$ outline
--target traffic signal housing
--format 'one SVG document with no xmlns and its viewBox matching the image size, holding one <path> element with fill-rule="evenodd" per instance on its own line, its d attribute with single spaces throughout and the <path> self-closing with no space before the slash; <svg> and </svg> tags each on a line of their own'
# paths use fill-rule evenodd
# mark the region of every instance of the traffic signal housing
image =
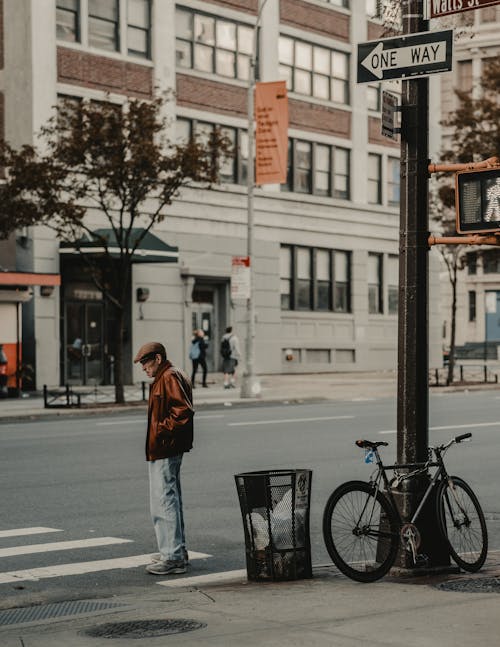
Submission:
<svg viewBox="0 0 500 647">
<path fill-rule="evenodd" d="M 456 227 L 458 233 L 478 233 L 492 231 L 500 231 L 500 166 L 492 168 L 460 171 L 456 173 L 456 191 L 455 195 L 457 222 Z"/>
</svg>

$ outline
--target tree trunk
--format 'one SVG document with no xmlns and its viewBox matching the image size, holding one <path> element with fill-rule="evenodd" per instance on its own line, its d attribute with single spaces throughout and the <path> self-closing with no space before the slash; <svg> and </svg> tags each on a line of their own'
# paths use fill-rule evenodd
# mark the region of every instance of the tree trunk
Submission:
<svg viewBox="0 0 500 647">
<path fill-rule="evenodd" d="M 450 347 L 448 368 L 447 385 L 453 384 L 454 379 L 455 357 L 456 320 L 457 298 L 457 286 L 456 273 L 454 279 L 451 283 L 452 291 L 451 325 L 450 338 Z"/>
<path fill-rule="evenodd" d="M 117 341 L 115 349 L 114 379 L 115 385 L 115 403 L 125 403 L 124 390 L 124 378 L 123 345 L 125 317 L 125 309 L 121 307 L 117 309 Z"/>
</svg>

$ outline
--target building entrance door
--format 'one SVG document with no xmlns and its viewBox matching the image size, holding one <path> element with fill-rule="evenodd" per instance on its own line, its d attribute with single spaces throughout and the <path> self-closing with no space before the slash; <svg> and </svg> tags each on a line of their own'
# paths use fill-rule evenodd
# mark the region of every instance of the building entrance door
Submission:
<svg viewBox="0 0 500 647">
<path fill-rule="evenodd" d="M 206 355 L 208 372 L 213 372 L 217 356 L 217 323 L 215 319 L 215 290 L 211 289 L 198 289 L 195 287 L 192 298 L 192 326 L 193 330 L 200 329 L 205 333 L 205 339 L 208 343 Z"/>
<path fill-rule="evenodd" d="M 70 384 L 86 385 L 91 384 L 102 384 L 104 375 L 103 312 L 103 303 L 77 302 L 68 301 L 65 307 L 66 334 L 65 359 L 65 383 Z"/>
</svg>

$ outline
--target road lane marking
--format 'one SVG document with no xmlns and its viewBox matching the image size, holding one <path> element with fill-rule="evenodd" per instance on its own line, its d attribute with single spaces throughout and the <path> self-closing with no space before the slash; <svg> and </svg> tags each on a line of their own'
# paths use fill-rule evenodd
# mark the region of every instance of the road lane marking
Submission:
<svg viewBox="0 0 500 647">
<path fill-rule="evenodd" d="M 467 424 L 442 426 L 430 427 L 428 431 L 440 431 L 467 428 L 485 427 L 498 426 L 500 427 L 500 420 L 495 422 L 476 423 L 472 422 Z M 396 434 L 398 430 L 385 430 L 383 431 L 379 431 L 378 434 Z"/>
<path fill-rule="evenodd" d="M 229 582 L 234 580 L 247 579 L 247 572 L 245 568 L 240 570 L 236 570 L 203 575 L 198 576 L 178 578 L 174 580 L 166 580 L 161 582 L 157 582 L 158 585 L 164 586 L 170 588 L 196 586 L 202 586 L 208 584 L 220 584 L 225 582 Z"/>
<path fill-rule="evenodd" d="M 6 530 L 0 531 L 0 538 L 10 537 L 25 536 L 29 535 L 38 534 L 57 532 L 63 532 L 63 529 L 58 529 L 42 527 L 30 527 L 26 528 L 22 528 Z"/>
<path fill-rule="evenodd" d="M 255 426 L 259 425 L 280 424 L 302 422 L 311 422 L 316 421 L 331 420 L 352 419 L 355 417 L 347 415 L 345 416 L 335 416 L 321 417 L 299 418 L 290 419 L 268 420 L 259 421 L 243 422 L 237 422 L 227 423 L 227 426 Z"/>
<path fill-rule="evenodd" d="M 0 549 L 0 558 L 18 555 L 23 555 L 48 552 L 60 550 L 68 550 L 93 547 L 100 546 L 113 545 L 132 542 L 132 540 L 112 537 L 103 537 L 99 538 L 92 538 L 81 540 L 58 542 L 18 546 Z"/>
<path fill-rule="evenodd" d="M 43 579 L 91 573 L 110 570 L 132 568 L 142 566 L 151 563 L 151 553 L 127 557 L 76 563 L 70 563 L 30 569 L 0 573 L 0 584 L 7 584 L 16 583 L 22 581 L 37 581 Z M 189 551 L 189 560 L 193 560 L 211 557 L 211 555 Z"/>
</svg>

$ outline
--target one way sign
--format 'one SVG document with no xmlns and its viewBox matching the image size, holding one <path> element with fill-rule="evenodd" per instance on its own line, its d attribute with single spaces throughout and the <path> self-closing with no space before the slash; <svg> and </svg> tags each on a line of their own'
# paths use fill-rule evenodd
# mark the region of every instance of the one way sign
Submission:
<svg viewBox="0 0 500 647">
<path fill-rule="evenodd" d="M 389 38 L 358 44 L 358 55 L 357 78 L 358 83 L 372 82 L 391 79 L 428 75 L 434 73 L 450 71 L 452 67 L 453 29 L 439 32 L 423 32 L 395 38 Z"/>
</svg>

